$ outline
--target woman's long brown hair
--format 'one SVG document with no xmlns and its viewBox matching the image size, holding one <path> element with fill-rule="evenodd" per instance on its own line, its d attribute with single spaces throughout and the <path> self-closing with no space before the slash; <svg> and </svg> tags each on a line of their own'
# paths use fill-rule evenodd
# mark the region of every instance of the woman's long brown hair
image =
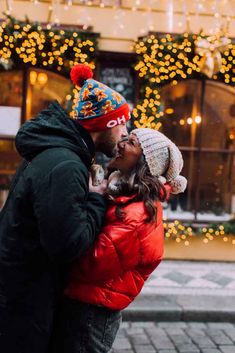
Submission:
<svg viewBox="0 0 235 353">
<path fill-rule="evenodd" d="M 118 219 L 124 219 L 125 215 L 124 207 L 133 202 L 139 201 L 143 201 L 147 212 L 148 216 L 145 221 L 146 223 L 154 221 L 156 218 L 157 212 L 155 204 L 157 200 L 161 201 L 165 201 L 167 197 L 167 193 L 164 185 L 160 182 L 156 176 L 152 176 L 150 172 L 149 168 L 143 156 L 142 156 L 136 166 L 134 170 L 130 173 L 128 177 L 121 177 L 118 186 L 118 192 L 115 192 L 115 194 L 110 193 L 109 195 L 114 201 L 117 206 L 115 212 Z M 125 203 L 120 203 L 116 201 L 113 197 L 124 196 L 131 196 L 136 195 Z"/>
</svg>

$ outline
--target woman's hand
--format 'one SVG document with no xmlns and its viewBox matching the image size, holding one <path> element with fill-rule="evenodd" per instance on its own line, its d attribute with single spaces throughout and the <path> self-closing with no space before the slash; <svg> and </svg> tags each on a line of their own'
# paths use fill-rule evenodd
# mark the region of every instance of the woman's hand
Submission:
<svg viewBox="0 0 235 353">
<path fill-rule="evenodd" d="M 106 193 L 107 187 L 107 180 L 105 179 L 98 185 L 94 186 L 92 182 L 93 182 L 92 177 L 90 174 L 89 181 L 89 192 L 93 192 L 98 193 L 102 195 L 104 195 Z"/>
</svg>

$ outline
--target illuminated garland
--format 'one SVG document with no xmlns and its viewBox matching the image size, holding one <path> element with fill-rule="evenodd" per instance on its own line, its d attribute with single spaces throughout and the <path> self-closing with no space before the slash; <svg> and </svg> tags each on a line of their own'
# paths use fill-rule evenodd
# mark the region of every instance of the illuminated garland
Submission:
<svg viewBox="0 0 235 353">
<path fill-rule="evenodd" d="M 95 68 L 94 61 L 96 56 L 98 39 L 99 35 L 95 33 L 91 33 L 72 29 L 66 29 L 52 28 L 48 24 L 45 28 L 38 24 L 28 21 L 19 21 L 8 15 L 6 21 L 1 24 L 0 29 L 0 69 L 7 70 L 16 68 L 20 69 L 31 66 L 38 67 L 60 73 L 67 76 L 71 67 L 78 62 L 90 64 L 91 68 Z"/>
<path fill-rule="evenodd" d="M 213 225 L 197 229 L 189 226 L 184 225 L 177 220 L 170 223 L 164 223 L 165 235 L 166 239 L 172 239 L 176 241 L 176 243 L 182 243 L 186 246 L 190 246 L 190 242 L 193 237 L 200 235 L 203 242 L 207 244 L 216 238 L 220 238 L 223 242 L 231 242 L 232 245 L 235 245 L 234 225 L 229 227 L 229 223 L 226 225 Z"/>
<path fill-rule="evenodd" d="M 164 114 L 161 107 L 161 98 L 159 89 L 166 84 L 176 85 L 180 81 L 187 79 L 201 79 L 206 76 L 203 74 L 206 64 L 205 59 L 211 56 L 214 62 L 213 65 L 216 67 L 218 63 L 217 53 L 221 58 L 218 73 L 212 75 L 211 78 L 231 85 L 235 85 L 235 44 L 232 44 L 226 37 L 221 39 L 227 39 L 229 45 L 224 45 L 221 40 L 223 51 L 219 48 L 217 52 L 213 48 L 219 47 L 221 37 L 216 36 L 212 37 L 206 37 L 202 35 L 194 35 L 186 33 L 182 35 L 171 36 L 170 34 L 163 36 L 150 35 L 143 38 L 135 43 L 134 47 L 138 60 L 135 68 L 140 79 L 141 90 L 140 93 L 140 99 L 133 111 L 134 119 L 134 125 L 137 127 L 150 127 L 158 130 L 161 127 Z M 204 49 L 204 57 L 200 55 L 200 51 L 197 44 L 204 41 L 208 46 L 207 53 Z"/>
</svg>

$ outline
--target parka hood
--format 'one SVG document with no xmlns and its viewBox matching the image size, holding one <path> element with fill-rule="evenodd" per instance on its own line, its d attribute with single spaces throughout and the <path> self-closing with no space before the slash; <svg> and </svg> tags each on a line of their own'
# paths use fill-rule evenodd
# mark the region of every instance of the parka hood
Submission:
<svg viewBox="0 0 235 353">
<path fill-rule="evenodd" d="M 45 150 L 50 148 L 61 147 L 70 149 L 79 155 L 86 164 L 90 164 L 95 152 L 95 147 L 90 135 L 86 130 L 71 119 L 69 117 L 57 101 L 55 101 L 46 109 L 42 111 L 33 119 L 22 125 L 17 134 L 15 141 L 16 147 L 20 155 L 27 160 L 31 160 L 37 155 Z"/>
</svg>

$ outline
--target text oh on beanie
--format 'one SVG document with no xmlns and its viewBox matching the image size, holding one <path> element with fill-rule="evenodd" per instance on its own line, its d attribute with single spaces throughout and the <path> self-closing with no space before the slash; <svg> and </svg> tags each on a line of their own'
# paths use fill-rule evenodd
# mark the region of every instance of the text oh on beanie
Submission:
<svg viewBox="0 0 235 353">
<path fill-rule="evenodd" d="M 105 130 L 127 122 L 130 118 L 130 109 L 124 97 L 114 90 L 107 86 L 93 79 L 93 73 L 89 66 L 84 64 L 77 64 L 72 69 L 70 74 L 72 82 L 81 88 L 74 109 L 74 118 L 86 129 L 91 132 Z"/>
</svg>

